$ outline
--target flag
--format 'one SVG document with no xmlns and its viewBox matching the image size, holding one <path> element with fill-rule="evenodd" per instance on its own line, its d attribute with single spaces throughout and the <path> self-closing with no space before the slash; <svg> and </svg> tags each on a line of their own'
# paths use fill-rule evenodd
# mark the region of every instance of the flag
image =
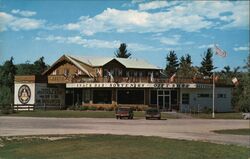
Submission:
<svg viewBox="0 0 250 159">
<path fill-rule="evenodd" d="M 232 78 L 233 85 L 234 83 L 237 87 L 238 83 L 239 83 L 237 78 L 236 77 Z"/>
<path fill-rule="evenodd" d="M 215 50 L 216 55 L 218 55 L 222 57 L 226 57 L 227 56 L 227 52 L 221 49 L 215 45 L 214 44 Z"/>
<path fill-rule="evenodd" d="M 219 76 L 218 75 L 214 77 L 214 81 L 218 81 L 219 80 Z"/>
<path fill-rule="evenodd" d="M 176 75 L 176 73 L 174 73 L 170 78 L 170 82 L 174 82 L 174 79 Z"/>
<path fill-rule="evenodd" d="M 108 71 L 108 75 L 110 78 L 110 82 L 114 82 L 114 79 L 112 73 Z"/>
<path fill-rule="evenodd" d="M 151 82 L 154 82 L 154 79 L 153 72 L 151 72 L 150 79 Z"/>
<path fill-rule="evenodd" d="M 101 68 L 97 68 L 96 71 L 98 77 L 101 77 L 102 76 L 102 72 Z"/>
</svg>

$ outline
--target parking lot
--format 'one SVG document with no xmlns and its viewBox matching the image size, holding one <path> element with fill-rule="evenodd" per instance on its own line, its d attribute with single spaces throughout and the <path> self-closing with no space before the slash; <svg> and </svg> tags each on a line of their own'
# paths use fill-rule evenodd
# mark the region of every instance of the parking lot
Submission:
<svg viewBox="0 0 250 159">
<path fill-rule="evenodd" d="M 3 136 L 35 135 L 56 134 L 107 134 L 130 135 L 157 136 L 167 138 L 190 140 L 198 140 L 224 144 L 233 144 L 246 146 L 250 146 L 249 142 L 250 138 L 249 136 L 235 135 L 222 134 L 218 134 L 211 132 L 214 130 L 229 129 L 250 128 L 250 120 L 232 120 L 202 119 L 179 119 L 157 120 L 133 119 L 135 120 L 118 120 L 111 118 L 104 119 L 98 118 L 50 118 L 28 117 L 0 117 L 0 135 Z"/>
</svg>

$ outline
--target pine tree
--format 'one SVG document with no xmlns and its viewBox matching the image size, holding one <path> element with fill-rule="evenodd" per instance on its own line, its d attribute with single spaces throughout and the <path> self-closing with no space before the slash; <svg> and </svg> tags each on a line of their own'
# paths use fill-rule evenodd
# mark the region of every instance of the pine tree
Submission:
<svg viewBox="0 0 250 159">
<path fill-rule="evenodd" d="M 130 54 L 127 50 L 127 46 L 126 43 L 121 43 L 119 49 L 117 49 L 116 53 L 115 51 L 115 56 L 119 58 L 127 58 L 131 56 L 131 52 Z"/>
<path fill-rule="evenodd" d="M 177 72 L 177 69 L 179 65 L 177 56 L 174 51 L 170 51 L 166 58 L 167 62 L 166 66 L 165 71 L 168 77 L 170 77 Z"/>
<path fill-rule="evenodd" d="M 179 67 L 177 71 L 177 75 L 180 77 L 190 78 L 194 77 L 194 76 L 196 73 L 196 69 L 192 66 L 192 62 L 191 57 L 188 53 L 187 55 L 183 56 L 180 58 L 180 62 Z"/>
<path fill-rule="evenodd" d="M 205 76 L 210 76 L 212 75 L 212 71 L 214 68 L 212 59 L 213 53 L 211 48 L 208 48 L 206 53 L 204 53 L 203 61 L 202 59 L 200 70 L 199 68 L 200 73 L 202 73 L 204 77 Z"/>
<path fill-rule="evenodd" d="M 14 58 L 12 56 L 11 59 L 6 61 L 5 62 L 3 66 L 1 68 L 1 73 L 0 92 L 0 104 L 8 104 L 13 103 L 14 85 L 14 78 L 16 74 L 16 68 L 14 64 L 13 63 Z"/>
<path fill-rule="evenodd" d="M 34 62 L 34 74 L 37 75 L 41 75 L 47 68 L 47 66 L 44 61 L 44 57 L 40 57 L 37 61 Z"/>
</svg>

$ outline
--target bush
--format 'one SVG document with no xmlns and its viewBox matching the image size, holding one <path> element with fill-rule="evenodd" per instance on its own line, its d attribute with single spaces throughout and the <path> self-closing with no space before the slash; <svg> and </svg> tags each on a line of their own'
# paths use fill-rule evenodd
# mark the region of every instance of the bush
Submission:
<svg viewBox="0 0 250 159">
<path fill-rule="evenodd" d="M 212 109 L 207 107 L 204 107 L 204 108 L 203 112 L 207 114 L 208 114 L 212 113 Z"/>
<path fill-rule="evenodd" d="M 97 109 L 97 107 L 95 106 L 91 106 L 90 105 L 89 110 L 96 111 Z"/>
<path fill-rule="evenodd" d="M 4 114 L 9 114 L 14 113 L 14 111 L 12 107 L 10 106 L 12 105 L 2 105 L 1 109 L 1 113 Z"/>
<path fill-rule="evenodd" d="M 79 110 L 81 111 L 85 111 L 89 109 L 88 106 L 80 106 Z"/>
</svg>

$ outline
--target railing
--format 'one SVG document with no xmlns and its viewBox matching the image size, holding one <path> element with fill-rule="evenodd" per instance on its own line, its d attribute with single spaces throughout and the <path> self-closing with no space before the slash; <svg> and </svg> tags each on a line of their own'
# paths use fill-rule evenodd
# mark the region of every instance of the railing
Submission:
<svg viewBox="0 0 250 159">
<path fill-rule="evenodd" d="M 116 83 L 194 83 L 211 84 L 213 83 L 212 79 L 194 78 L 189 78 L 177 77 L 171 80 L 166 78 L 156 78 L 152 79 L 149 77 L 113 77 L 113 79 L 106 77 L 88 78 L 79 76 L 77 77 L 68 77 L 56 75 L 57 76 L 48 76 L 48 83 L 109 83 L 113 82 Z M 223 80 L 220 79 L 215 81 L 216 84 L 220 84 L 225 85 L 227 81 Z"/>
</svg>

